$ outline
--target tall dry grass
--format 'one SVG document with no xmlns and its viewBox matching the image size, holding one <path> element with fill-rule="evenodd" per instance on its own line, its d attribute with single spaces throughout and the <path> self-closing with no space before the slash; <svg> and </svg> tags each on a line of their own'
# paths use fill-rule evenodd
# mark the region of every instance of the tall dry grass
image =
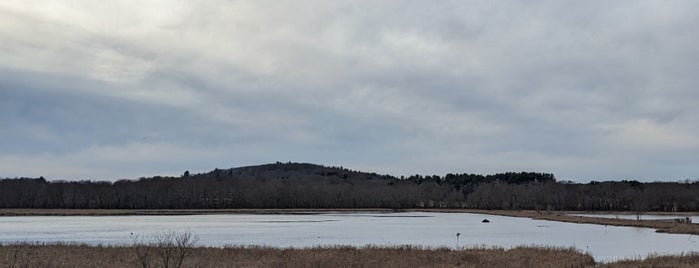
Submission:
<svg viewBox="0 0 699 268">
<path fill-rule="evenodd" d="M 182 262 L 182 267 L 589 267 L 595 264 L 593 258 L 572 249 L 520 247 L 507 250 L 500 248 L 475 248 L 463 250 L 454 250 L 443 248 L 426 248 L 410 246 L 386 247 L 339 247 L 321 247 L 302 249 L 286 249 L 263 247 L 236 247 L 214 248 L 200 247 L 192 248 L 192 254 Z M 24 244 L 0 245 L 0 267 L 142 267 L 133 247 L 92 246 L 68 244 Z M 149 267 L 162 267 L 162 263 L 150 258 Z"/>
<path fill-rule="evenodd" d="M 608 264 L 600 264 L 599 267 L 608 268 L 666 268 L 694 268 L 699 267 L 699 253 L 693 253 L 691 254 L 685 254 L 673 256 L 650 256 L 641 260 L 628 260 L 620 261 Z"/>
<path fill-rule="evenodd" d="M 458 250 L 443 248 L 427 248 L 415 246 L 376 247 L 378 246 L 358 247 L 333 246 L 301 249 L 260 247 L 256 246 L 248 247 L 233 246 L 224 248 L 196 247 L 189 248 L 192 252 L 182 261 L 182 267 L 351 267 L 519 267 L 597 267 L 612 268 L 649 267 L 699 267 L 699 253 L 676 256 L 651 256 L 642 260 L 628 260 L 609 263 L 597 264 L 591 256 L 569 248 L 541 247 L 518 247 L 510 249 L 481 247 Z M 75 244 L 53 243 L 44 244 L 26 243 L 0 245 L 0 267 L 22 268 L 31 267 L 144 267 L 139 259 L 134 246 L 91 246 Z M 163 267 L 163 263 L 157 258 L 148 258 L 147 267 Z M 159 251 L 156 245 L 148 245 L 145 250 Z"/>
</svg>

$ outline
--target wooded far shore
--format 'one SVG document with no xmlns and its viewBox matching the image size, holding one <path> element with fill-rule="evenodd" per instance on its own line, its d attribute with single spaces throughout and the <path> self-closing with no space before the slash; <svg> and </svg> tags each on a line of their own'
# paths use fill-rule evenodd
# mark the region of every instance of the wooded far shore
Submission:
<svg viewBox="0 0 699 268">
<path fill-rule="evenodd" d="M 560 211 L 624 211 L 636 213 L 651 212 L 699 212 L 699 181 L 671 182 L 643 182 L 628 180 L 579 183 L 557 180 L 553 174 L 530 172 L 511 172 L 488 175 L 457 174 L 399 177 L 356 171 L 341 167 L 331 167 L 302 163 L 276 163 L 264 165 L 215 170 L 199 174 L 191 174 L 187 171 L 176 177 L 154 177 L 108 181 L 73 181 L 47 180 L 43 178 L 16 178 L 0 179 L 0 208 L 63 209 L 156 209 L 327 209 L 454 209 Z"/>
</svg>

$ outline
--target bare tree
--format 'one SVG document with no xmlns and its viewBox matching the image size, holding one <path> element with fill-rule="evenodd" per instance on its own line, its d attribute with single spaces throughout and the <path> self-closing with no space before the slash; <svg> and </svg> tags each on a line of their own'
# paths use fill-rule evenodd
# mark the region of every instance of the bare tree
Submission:
<svg viewBox="0 0 699 268">
<path fill-rule="evenodd" d="M 139 235 L 132 236 L 134 252 L 136 255 L 138 263 L 144 268 L 150 268 L 152 260 L 156 260 L 160 263 L 159 267 L 168 268 L 180 268 L 186 258 L 192 255 L 193 248 L 198 241 L 198 237 L 190 231 L 179 232 L 171 230 L 168 230 L 152 235 L 150 241 L 146 243 Z"/>
<path fill-rule="evenodd" d="M 175 235 L 175 244 L 176 248 L 175 253 L 176 267 L 181 267 L 184 259 L 192 255 L 193 248 L 198 241 L 198 237 L 190 231 L 186 231 Z"/>
</svg>

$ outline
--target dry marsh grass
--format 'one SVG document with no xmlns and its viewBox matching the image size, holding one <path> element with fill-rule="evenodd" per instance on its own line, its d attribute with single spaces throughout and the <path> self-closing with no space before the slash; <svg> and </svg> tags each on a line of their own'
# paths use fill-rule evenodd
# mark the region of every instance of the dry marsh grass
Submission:
<svg viewBox="0 0 699 268">
<path fill-rule="evenodd" d="M 200 247 L 190 248 L 191 254 L 182 262 L 182 267 L 338 267 L 519 267 L 590 267 L 613 268 L 648 267 L 699 267 L 699 253 L 674 256 L 650 256 L 644 259 L 619 261 L 611 263 L 596 263 L 591 256 L 569 248 L 543 247 L 518 247 L 510 249 L 484 247 L 455 250 L 444 248 L 429 248 L 413 246 L 379 247 L 375 246 L 359 247 L 333 246 L 299 249 L 251 246 L 247 247 L 226 247 L 222 248 Z M 145 266 L 138 259 L 135 246 L 91 246 L 74 244 L 54 243 L 42 244 L 20 243 L 0 245 L 0 267 L 22 268 L 27 267 L 106 267 L 165 267 L 157 258 L 151 258 Z M 159 250 L 151 245 L 153 252 Z"/>
<path fill-rule="evenodd" d="M 699 253 L 693 253 L 691 254 L 686 254 L 674 256 L 650 256 L 642 260 L 628 260 L 620 261 L 608 264 L 600 264 L 599 267 L 608 268 L 663 268 L 667 267 L 678 268 L 694 268 L 699 267 Z"/>
<path fill-rule="evenodd" d="M 392 209 L 374 209 L 370 208 L 364 209 L 19 209 L 15 208 L 11 209 L 0 209 L 0 216 L 107 216 L 130 215 L 197 215 L 220 214 L 312 214 L 341 211 L 352 212 L 392 212 L 397 211 Z"/>
<path fill-rule="evenodd" d="M 262 247 L 236 247 L 214 248 L 200 247 L 192 248 L 192 253 L 183 263 L 182 267 L 589 267 L 595 264 L 592 257 L 572 249 L 520 247 L 507 250 L 499 248 L 477 248 L 462 250 L 452 250 L 444 248 L 426 248 L 410 246 L 396 247 L 321 247 L 302 249 L 286 249 Z M 63 244 L 11 244 L 0 246 L 0 267 L 144 267 L 138 261 L 133 247 L 90 246 Z M 155 259 L 151 259 L 148 267 L 164 267 Z"/>
</svg>

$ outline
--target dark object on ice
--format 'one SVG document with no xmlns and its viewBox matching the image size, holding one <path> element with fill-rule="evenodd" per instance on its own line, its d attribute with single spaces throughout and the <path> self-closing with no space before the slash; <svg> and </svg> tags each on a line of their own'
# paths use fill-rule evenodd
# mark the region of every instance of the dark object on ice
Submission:
<svg viewBox="0 0 699 268">
<path fill-rule="evenodd" d="M 488 223 L 491 222 L 487 219 L 484 219 L 483 218 L 482 223 Z"/>
</svg>

